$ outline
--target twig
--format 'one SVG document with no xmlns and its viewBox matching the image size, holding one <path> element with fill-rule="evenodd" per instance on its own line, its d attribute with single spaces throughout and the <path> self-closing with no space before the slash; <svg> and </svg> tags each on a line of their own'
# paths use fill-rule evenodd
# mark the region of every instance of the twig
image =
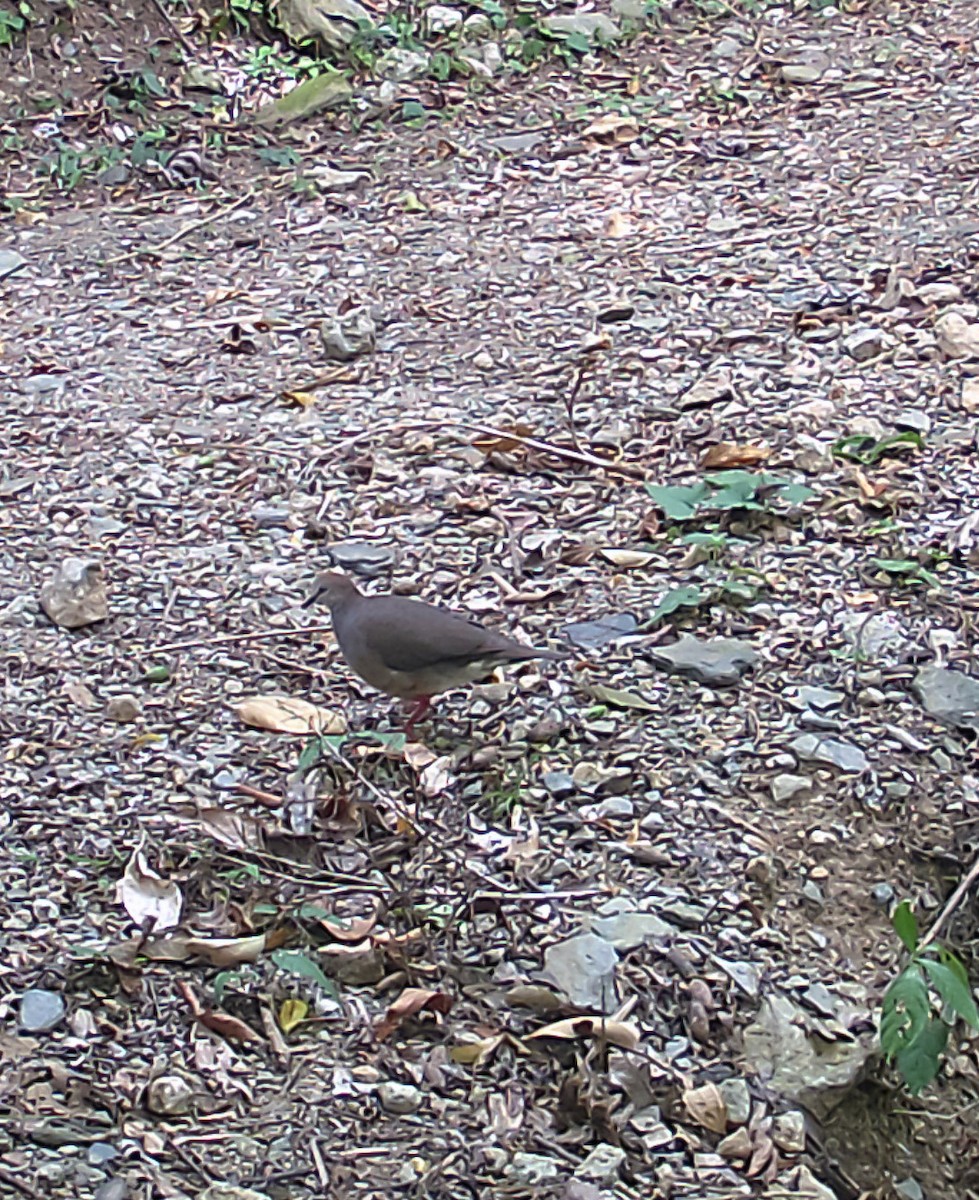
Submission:
<svg viewBox="0 0 979 1200">
<path fill-rule="evenodd" d="M 38 1191 L 28 1182 L 22 1179 L 13 1172 L 8 1170 L 0 1165 L 0 1182 L 8 1184 L 33 1200 L 43 1200 L 42 1194 Z"/>
<path fill-rule="evenodd" d="M 969 871 L 959 884 L 919 944 L 919 949 L 923 948 L 934 940 L 948 919 L 959 905 L 967 892 L 979 876 L 979 856 L 978 854 Z"/>
<path fill-rule="evenodd" d="M 221 218 L 226 216 L 254 198 L 255 192 L 249 191 L 245 196 L 205 217 L 189 223 L 175 234 L 154 246 L 133 250 L 106 260 L 103 265 L 110 266 L 142 256 L 156 256 L 188 234 Z"/>
<path fill-rule="evenodd" d="M 194 47 L 176 25 L 171 16 L 164 7 L 161 0 L 153 0 L 154 4 L 161 16 L 181 45 L 189 54 L 194 54 Z"/>
<path fill-rule="evenodd" d="M 633 464 L 619 463 L 586 452 L 555 445 L 538 439 L 523 436 L 513 431 L 503 430 L 487 426 L 473 425 L 459 421 L 450 420 L 445 422 L 428 421 L 421 423 L 428 427 L 443 427 L 447 425 L 480 435 L 515 441 L 538 451 L 640 479 L 645 477 L 644 469 Z"/>
<path fill-rule="evenodd" d="M 291 627 L 286 629 L 245 634 L 222 635 L 217 637 L 203 637 L 177 643 L 172 643 L 150 648 L 150 653 L 157 654 L 205 646 L 223 645 L 263 640 L 272 640 L 285 637 L 300 635 L 332 632 L 332 626 Z"/>
</svg>

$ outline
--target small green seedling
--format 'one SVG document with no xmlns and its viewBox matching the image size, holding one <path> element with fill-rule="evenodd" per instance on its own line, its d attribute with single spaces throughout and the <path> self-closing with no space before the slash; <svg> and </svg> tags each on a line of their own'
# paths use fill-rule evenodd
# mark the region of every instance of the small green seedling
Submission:
<svg viewBox="0 0 979 1200">
<path fill-rule="evenodd" d="M 950 1032 L 958 1018 L 979 1031 L 979 1011 L 973 998 L 967 973 L 959 958 L 939 942 L 921 945 L 917 921 L 909 901 L 904 900 L 895 909 L 892 919 L 894 929 L 910 956 L 908 964 L 892 982 L 884 996 L 880 1024 L 880 1044 L 889 1062 L 894 1062 L 910 1092 L 915 1096 L 937 1077 Z"/>
<path fill-rule="evenodd" d="M 892 581 L 903 584 L 923 583 L 931 588 L 941 589 L 941 581 L 934 573 L 928 570 L 919 563 L 910 559 L 895 559 L 873 558 L 872 563 L 875 568 L 889 576 Z"/>
<path fill-rule="evenodd" d="M 685 521 L 695 519 L 711 512 L 730 510 L 745 510 L 772 513 L 774 501 L 781 501 L 790 506 L 801 504 L 816 494 L 812 489 L 786 478 L 766 473 L 735 469 L 707 475 L 696 484 L 687 486 L 667 486 L 646 484 L 646 489 L 670 521 Z"/>
<path fill-rule="evenodd" d="M 921 449 L 925 445 L 921 435 L 913 431 L 905 431 L 879 439 L 867 434 L 856 434 L 838 440 L 831 449 L 834 456 L 865 466 L 876 465 L 884 456 L 892 456 L 910 449 Z"/>
</svg>

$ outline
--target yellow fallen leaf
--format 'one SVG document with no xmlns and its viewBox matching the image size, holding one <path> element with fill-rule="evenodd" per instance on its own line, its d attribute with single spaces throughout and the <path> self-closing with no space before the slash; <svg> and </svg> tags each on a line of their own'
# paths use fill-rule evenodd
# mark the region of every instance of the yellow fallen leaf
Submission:
<svg viewBox="0 0 979 1200">
<path fill-rule="evenodd" d="M 654 561 L 655 557 L 653 553 L 610 547 L 605 547 L 600 550 L 601 556 L 614 565 L 622 569 L 631 569 L 645 567 Z"/>
<path fill-rule="evenodd" d="M 289 1033 L 305 1020 L 309 1010 L 306 1002 L 300 999 L 290 998 L 283 1001 L 279 1009 L 278 1018 L 279 1026 L 285 1033 Z"/>
<path fill-rule="evenodd" d="M 564 1040 L 574 1040 L 588 1038 L 602 1039 L 611 1044 L 630 1051 L 636 1050 L 640 1043 L 640 1033 L 637 1026 L 628 1022 L 605 1019 L 599 1016 L 580 1016 L 554 1022 L 535 1031 L 525 1037 L 525 1041 L 547 1038 L 558 1038 Z"/>
<path fill-rule="evenodd" d="M 715 1133 L 722 1134 L 726 1132 L 728 1117 L 726 1103 L 717 1085 L 709 1083 L 698 1088 L 686 1090 L 683 1094 L 682 1099 L 685 1107 L 692 1118 L 703 1127 Z"/>
<path fill-rule="evenodd" d="M 303 409 L 308 409 L 312 407 L 316 404 L 317 400 L 316 396 L 312 393 L 300 391 L 284 391 L 282 394 L 283 399 L 298 406 Z"/>
</svg>

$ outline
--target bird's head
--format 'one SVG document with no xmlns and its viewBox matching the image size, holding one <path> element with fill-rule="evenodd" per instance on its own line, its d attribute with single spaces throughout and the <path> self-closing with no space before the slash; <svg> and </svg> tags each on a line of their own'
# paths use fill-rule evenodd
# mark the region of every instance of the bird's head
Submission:
<svg viewBox="0 0 979 1200">
<path fill-rule="evenodd" d="M 338 572 L 328 571 L 316 576 L 308 596 L 303 603 L 303 607 L 308 607 L 318 603 L 327 605 L 331 610 L 360 595 L 356 586 L 350 578 Z"/>
</svg>

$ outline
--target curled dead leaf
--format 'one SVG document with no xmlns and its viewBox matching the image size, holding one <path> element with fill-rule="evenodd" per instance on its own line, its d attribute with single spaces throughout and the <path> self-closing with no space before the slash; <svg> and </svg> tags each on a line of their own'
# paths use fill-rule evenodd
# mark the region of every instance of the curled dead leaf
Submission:
<svg viewBox="0 0 979 1200">
<path fill-rule="evenodd" d="M 124 875 L 117 885 L 117 898 L 133 921 L 141 926 L 147 923 L 155 930 L 162 930 L 176 926 L 179 922 L 182 908 L 182 897 L 178 885 L 172 881 L 165 880 L 149 867 L 142 849 L 137 849 L 133 853 L 126 867 Z"/>
<path fill-rule="evenodd" d="M 213 806 L 200 809 L 198 814 L 202 831 L 220 843 L 235 849 L 262 850 L 265 846 L 265 829 L 261 822 L 254 818 L 218 807 Z"/>
<path fill-rule="evenodd" d="M 640 1043 L 640 1033 L 637 1025 L 628 1022 L 604 1019 L 600 1016 L 580 1016 L 554 1022 L 526 1036 L 524 1040 L 529 1042 L 535 1039 L 554 1038 L 565 1040 L 574 1040 L 590 1038 L 600 1039 L 626 1050 L 636 1050 Z"/>
<path fill-rule="evenodd" d="M 682 1099 L 685 1107 L 692 1118 L 703 1127 L 717 1134 L 726 1133 L 728 1118 L 727 1108 L 722 1094 L 716 1084 L 709 1083 L 698 1088 L 689 1089 L 683 1093 Z"/>
<path fill-rule="evenodd" d="M 453 999 L 444 992 L 421 988 L 406 988 L 388 1009 L 384 1018 L 375 1025 L 375 1035 L 379 1041 L 387 1038 L 407 1018 L 422 1011 L 428 1011 L 438 1016 L 446 1014 L 452 1008 Z"/>
<path fill-rule="evenodd" d="M 589 138 L 607 145 L 618 145 L 627 144 L 639 136 L 638 124 L 634 118 L 616 113 L 610 112 L 604 114 L 592 122 L 582 133 L 582 138 Z"/>
<path fill-rule="evenodd" d="M 602 557 L 615 566 L 621 569 L 632 569 L 646 567 L 655 560 L 655 555 L 648 552 L 608 547 L 599 549 Z"/>
<path fill-rule="evenodd" d="M 333 735 L 345 733 L 347 726 L 343 715 L 317 706 L 303 699 L 279 695 L 248 697 L 232 707 L 239 717 L 247 725 L 276 732 L 304 735 Z"/>
<path fill-rule="evenodd" d="M 759 443 L 738 444 L 729 442 L 719 442 L 707 449 L 701 458 L 700 465 L 702 469 L 723 469 L 753 466 L 766 461 L 772 454 L 771 448 Z"/>
<path fill-rule="evenodd" d="M 284 391 L 281 397 L 288 403 L 293 404 L 303 409 L 308 409 L 314 406 L 317 402 L 317 398 L 313 393 L 301 391 Z"/>
</svg>

